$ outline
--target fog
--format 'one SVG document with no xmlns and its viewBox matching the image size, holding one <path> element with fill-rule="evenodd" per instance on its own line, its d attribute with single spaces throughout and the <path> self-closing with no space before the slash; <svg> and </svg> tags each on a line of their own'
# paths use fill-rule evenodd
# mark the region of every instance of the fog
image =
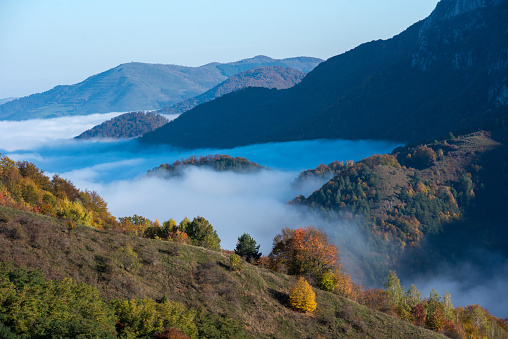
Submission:
<svg viewBox="0 0 508 339">
<path fill-rule="evenodd" d="M 270 253 L 273 237 L 285 227 L 293 228 L 312 225 L 324 229 L 340 246 L 341 256 L 346 268 L 355 278 L 353 252 L 369 253 L 368 244 L 354 226 L 342 221 L 326 222 L 318 215 L 286 203 L 300 194 L 307 196 L 323 184 L 324 180 L 309 181 L 297 188 L 291 185 L 301 171 L 335 161 L 360 160 L 371 155 L 391 152 L 398 144 L 390 142 L 370 141 L 323 140 L 277 143 L 254 145 L 225 150 L 216 149 L 182 150 L 167 146 L 148 147 L 139 145 L 136 140 L 126 140 L 78 141 L 71 138 L 94 126 L 120 113 L 85 116 L 17 122 L 0 121 L 0 153 L 13 159 L 33 162 L 48 175 L 57 174 L 72 181 L 78 188 L 97 191 L 106 201 L 111 212 L 116 217 L 129 216 L 136 214 L 161 222 L 172 218 L 178 222 L 185 217 L 203 216 L 212 223 L 221 239 L 221 247 L 233 250 L 238 237 L 246 231 L 261 245 L 261 251 L 266 254 Z M 455 306 L 477 303 L 487 308 L 499 316 L 506 316 L 506 298 L 501 298 L 508 274 L 508 264 L 502 261 L 501 269 L 490 276 L 476 279 L 477 268 L 464 265 L 456 268 L 444 267 L 435 275 L 418 277 L 413 281 L 425 297 L 433 287 L 442 295 L 446 290 L 450 292 Z M 246 174 L 213 171 L 201 168 L 188 168 L 181 176 L 167 179 L 154 176 L 146 176 L 147 171 L 160 165 L 189 157 L 190 155 L 228 154 L 232 156 L 241 156 L 268 168 L 258 172 Z"/>
<path fill-rule="evenodd" d="M 501 318 L 508 317 L 508 300 L 506 292 L 506 288 L 508 281 L 508 260 L 499 253 L 492 253 L 477 249 L 470 254 L 476 256 L 476 262 L 481 262 L 481 264 L 475 264 L 471 262 L 462 262 L 454 265 L 443 263 L 436 263 L 436 269 L 431 272 L 424 275 L 411 277 L 411 281 L 404 287 L 409 288 L 412 282 L 422 293 L 422 297 L 429 297 L 429 293 L 434 288 L 442 297 L 447 290 L 451 295 L 454 306 L 464 306 L 476 304 L 489 309 L 489 312 Z"/>
<path fill-rule="evenodd" d="M 117 112 L 116 113 L 98 114 L 83 116 L 66 117 L 51 119 L 37 119 L 21 121 L 0 121 L 0 150 L 8 151 L 25 150 L 33 149 L 45 144 L 62 139 L 71 138 L 80 134 L 84 131 L 93 127 L 96 125 L 121 114 Z"/>
<path fill-rule="evenodd" d="M 114 216 L 119 217 L 136 214 L 163 221 L 173 218 L 178 222 L 185 217 L 192 218 L 199 215 L 209 220 L 217 231 L 223 248 L 234 249 L 238 237 L 245 232 L 251 234 L 266 254 L 270 251 L 273 238 L 283 227 L 296 227 L 312 225 L 331 228 L 315 215 L 306 214 L 286 203 L 300 194 L 308 195 L 323 184 L 325 180 L 308 181 L 297 189 L 291 185 L 301 171 L 338 160 L 360 160 L 373 154 L 390 152 L 398 144 L 390 142 L 372 141 L 321 140 L 254 145 L 225 150 L 216 149 L 182 150 L 166 146 L 145 147 L 139 145 L 136 140 L 121 140 L 84 141 L 71 139 L 92 126 L 119 114 L 119 113 L 93 115 L 18 122 L 0 121 L 0 152 L 16 160 L 32 161 L 48 175 L 57 174 L 72 181 L 78 188 L 97 191 L 105 200 Z M 221 173 L 205 169 L 192 168 L 185 171 L 182 177 L 166 179 L 145 175 L 149 169 L 194 155 L 206 155 L 211 154 L 228 154 L 232 156 L 241 156 L 268 168 L 259 172 L 249 174 Z"/>
</svg>

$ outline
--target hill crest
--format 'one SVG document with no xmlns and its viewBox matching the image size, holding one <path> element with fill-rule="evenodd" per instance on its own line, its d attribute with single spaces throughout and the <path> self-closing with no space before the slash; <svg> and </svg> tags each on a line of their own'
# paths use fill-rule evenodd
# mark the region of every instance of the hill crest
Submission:
<svg viewBox="0 0 508 339">
<path fill-rule="evenodd" d="M 0 106 L 0 119 L 9 120 L 18 120 L 98 113 L 152 110 L 168 106 L 203 93 L 233 75 L 252 68 L 276 65 L 298 69 L 304 71 L 314 68 L 322 59 L 299 57 L 288 59 L 253 58 L 236 62 L 221 64 L 211 64 L 198 67 L 190 67 L 175 65 L 151 64 L 135 62 L 122 64 L 106 71 L 89 77 L 83 81 L 73 85 L 61 85 L 42 93 L 35 94 L 8 102 Z"/>
</svg>

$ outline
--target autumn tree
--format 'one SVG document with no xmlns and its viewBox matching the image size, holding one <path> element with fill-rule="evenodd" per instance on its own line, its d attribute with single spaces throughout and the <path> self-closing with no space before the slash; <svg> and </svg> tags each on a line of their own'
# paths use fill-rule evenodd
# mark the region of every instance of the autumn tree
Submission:
<svg viewBox="0 0 508 339">
<path fill-rule="evenodd" d="M 270 264 L 273 269 L 278 270 L 283 267 L 287 268 L 288 274 L 297 275 L 309 274 L 317 277 L 321 276 L 324 272 L 333 271 L 340 269 L 338 248 L 329 241 L 326 233 L 312 226 L 294 230 L 288 228 L 284 228 L 281 234 L 276 235 L 273 242 L 273 248 L 269 256 L 271 262 Z"/>
<path fill-rule="evenodd" d="M 187 230 L 190 226 L 191 222 L 188 217 L 185 217 L 179 224 L 178 229 L 183 232 L 187 233 Z"/>
<path fill-rule="evenodd" d="M 243 235 L 238 238 L 238 241 L 235 249 L 235 253 L 240 256 L 245 257 L 249 262 L 258 260 L 261 256 L 263 254 L 259 252 L 260 245 L 257 245 L 256 242 L 248 233 L 244 233 Z"/>
<path fill-rule="evenodd" d="M 428 299 L 426 306 L 426 313 L 427 317 L 425 322 L 426 326 L 435 331 L 440 331 L 444 328 L 445 322 L 444 306 L 441 301 L 441 298 L 437 292 L 433 288 Z"/>
<path fill-rule="evenodd" d="M 289 303 L 292 308 L 298 311 L 303 313 L 312 312 L 316 309 L 317 305 L 315 301 L 315 293 L 312 288 L 304 278 L 300 277 L 298 281 L 292 286 L 289 296 Z"/>
<path fill-rule="evenodd" d="M 411 312 L 411 308 L 407 307 L 404 296 L 405 294 L 405 290 L 404 286 L 401 286 L 400 281 L 395 271 L 390 271 L 386 281 L 383 284 L 385 288 L 387 294 L 388 300 L 396 314 L 402 319 L 406 321 L 412 321 Z"/>
<path fill-rule="evenodd" d="M 176 232 L 178 228 L 176 222 L 173 218 L 171 218 L 167 221 L 163 222 L 163 226 L 161 232 L 161 238 L 166 238 L 170 237 L 171 234 Z"/>
<path fill-rule="evenodd" d="M 383 284 L 387 293 L 388 298 L 391 303 L 396 306 L 401 306 L 404 301 L 403 296 L 404 298 L 404 287 L 400 285 L 400 280 L 397 275 L 395 271 L 390 271 L 386 281 Z"/>
</svg>

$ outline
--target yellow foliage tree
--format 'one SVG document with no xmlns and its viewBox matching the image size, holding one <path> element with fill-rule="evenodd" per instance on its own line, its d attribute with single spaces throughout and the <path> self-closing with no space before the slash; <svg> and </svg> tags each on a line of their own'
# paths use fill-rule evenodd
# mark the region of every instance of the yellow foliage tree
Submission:
<svg viewBox="0 0 508 339">
<path fill-rule="evenodd" d="M 315 301 L 315 294 L 311 287 L 305 279 L 302 276 L 292 288 L 290 292 L 289 299 L 290 306 L 294 309 L 300 312 L 312 312 L 316 309 L 317 305 Z"/>
</svg>

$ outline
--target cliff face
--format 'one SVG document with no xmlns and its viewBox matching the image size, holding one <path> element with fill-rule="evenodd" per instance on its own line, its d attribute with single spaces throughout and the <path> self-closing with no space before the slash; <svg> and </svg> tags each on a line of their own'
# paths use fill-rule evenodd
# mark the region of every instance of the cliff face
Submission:
<svg viewBox="0 0 508 339">
<path fill-rule="evenodd" d="M 483 129 L 490 130 L 508 114 L 508 0 L 442 0 L 429 17 L 415 24 L 391 39 L 374 41 L 363 44 L 352 50 L 321 63 L 297 85 L 284 91 L 249 89 L 227 95 L 182 114 L 179 118 L 152 133 L 147 134 L 144 140 L 151 143 L 167 143 L 187 148 L 204 147 L 232 147 L 255 143 L 317 139 L 376 139 L 408 141 L 415 142 L 443 137 L 449 133 L 466 133 Z"/>
<path fill-rule="evenodd" d="M 503 1 L 501 0 L 444 0 L 439 2 L 432 14 L 426 19 L 426 23 L 429 24 L 432 22 L 438 21 L 461 15 L 481 8 L 499 6 Z"/>
<path fill-rule="evenodd" d="M 412 55 L 412 67 L 425 71 L 432 68 L 447 67 L 457 71 L 470 72 L 481 68 L 490 80 L 486 90 L 487 100 L 495 109 L 508 104 L 508 83 L 506 74 L 508 69 L 508 48 L 506 44 L 507 30 L 506 25 L 493 25 L 506 10 L 506 1 L 500 0 L 444 0 L 439 2 L 436 8 L 430 16 L 424 20 L 419 32 L 419 42 Z M 478 31 L 487 33 L 480 37 Z"/>
</svg>

